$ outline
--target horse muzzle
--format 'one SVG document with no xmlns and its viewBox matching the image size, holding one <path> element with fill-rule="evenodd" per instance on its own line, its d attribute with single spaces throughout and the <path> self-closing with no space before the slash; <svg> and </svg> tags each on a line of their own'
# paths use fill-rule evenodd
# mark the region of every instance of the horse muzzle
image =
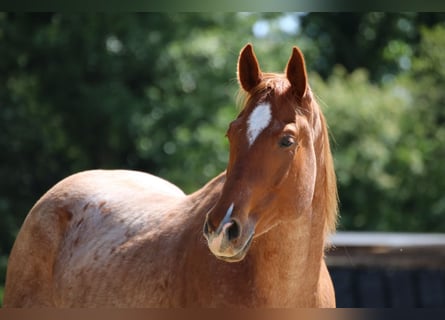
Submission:
<svg viewBox="0 0 445 320">
<path fill-rule="evenodd" d="M 208 246 L 210 250 L 217 258 L 227 262 L 237 262 L 242 260 L 246 255 L 253 240 L 254 232 L 253 228 L 243 228 L 239 222 L 235 219 L 231 219 L 228 221 L 223 221 L 216 230 L 212 230 L 207 217 L 204 227 L 204 235 L 207 240 Z"/>
</svg>

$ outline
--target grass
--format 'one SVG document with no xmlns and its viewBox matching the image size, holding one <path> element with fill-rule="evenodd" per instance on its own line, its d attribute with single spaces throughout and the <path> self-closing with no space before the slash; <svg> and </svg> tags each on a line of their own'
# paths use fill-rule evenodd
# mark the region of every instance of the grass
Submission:
<svg viewBox="0 0 445 320">
<path fill-rule="evenodd" d="M 5 287 L 0 286 L 0 307 L 2 307 L 3 300 L 4 288 Z"/>
</svg>

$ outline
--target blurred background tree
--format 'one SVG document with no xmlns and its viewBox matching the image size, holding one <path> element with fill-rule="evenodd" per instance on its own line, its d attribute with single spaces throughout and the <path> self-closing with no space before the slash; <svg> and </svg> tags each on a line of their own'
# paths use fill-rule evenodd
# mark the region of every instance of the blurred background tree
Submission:
<svg viewBox="0 0 445 320">
<path fill-rule="evenodd" d="M 298 45 L 305 53 L 312 86 L 326 114 L 331 131 L 340 192 L 341 210 L 340 230 L 389 230 L 435 232 L 445 232 L 445 175 L 441 160 L 445 158 L 445 65 L 445 15 L 441 13 L 372 13 L 213 13 L 191 14 L 152 13 L 142 14 L 0 14 L 0 284 L 4 279 L 4 267 L 16 234 L 28 211 L 41 195 L 59 180 L 78 171 L 96 168 L 122 168 L 140 170 L 159 175 L 177 184 L 187 192 L 192 192 L 225 168 L 228 153 L 225 129 L 236 114 L 236 62 L 239 51 L 246 42 L 252 42 L 264 70 L 282 72 L 293 45 Z"/>
</svg>

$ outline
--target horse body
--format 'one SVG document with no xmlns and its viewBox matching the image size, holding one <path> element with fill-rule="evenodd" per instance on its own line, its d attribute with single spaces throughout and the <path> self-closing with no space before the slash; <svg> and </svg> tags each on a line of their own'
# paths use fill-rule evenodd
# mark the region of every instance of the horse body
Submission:
<svg viewBox="0 0 445 320">
<path fill-rule="evenodd" d="M 230 306 L 237 307 L 335 307 L 334 291 L 323 257 L 326 234 L 332 230 L 336 212 L 336 188 L 326 128 L 323 117 L 306 86 L 304 65 L 300 51 L 294 51 L 287 68 L 287 77 L 262 74 L 250 46 L 246 46 L 239 59 L 239 79 L 249 98 L 238 119 L 232 123 L 228 132 L 231 148 L 228 169 L 196 192 L 186 196 L 179 188 L 164 180 L 139 172 L 119 170 L 112 171 L 98 170 L 82 172 L 62 180 L 45 194 L 30 211 L 19 233 L 9 259 L 4 300 L 4 307 L 37 306 L 78 307 L 114 306 L 141 307 Z M 292 79 L 289 72 L 301 74 L 297 79 Z M 270 152 L 260 148 L 265 145 Z"/>
</svg>

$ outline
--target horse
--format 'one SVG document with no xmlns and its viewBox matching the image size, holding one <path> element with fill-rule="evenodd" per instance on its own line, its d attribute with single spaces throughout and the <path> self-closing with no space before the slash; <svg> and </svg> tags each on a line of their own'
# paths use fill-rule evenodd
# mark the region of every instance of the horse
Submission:
<svg viewBox="0 0 445 320">
<path fill-rule="evenodd" d="M 21 227 L 9 257 L 3 307 L 317 307 L 335 307 L 334 289 L 324 258 L 328 235 L 335 231 L 337 216 L 337 187 L 326 122 L 309 86 L 304 58 L 301 50 L 294 46 L 284 73 L 262 73 L 252 46 L 249 42 L 240 52 L 237 65 L 237 78 L 244 98 L 240 113 L 228 128 L 229 156 L 227 169 L 189 196 L 167 180 L 145 173 L 128 170 L 93 170 L 76 173 L 59 182 L 43 195 L 31 209 Z"/>
</svg>

